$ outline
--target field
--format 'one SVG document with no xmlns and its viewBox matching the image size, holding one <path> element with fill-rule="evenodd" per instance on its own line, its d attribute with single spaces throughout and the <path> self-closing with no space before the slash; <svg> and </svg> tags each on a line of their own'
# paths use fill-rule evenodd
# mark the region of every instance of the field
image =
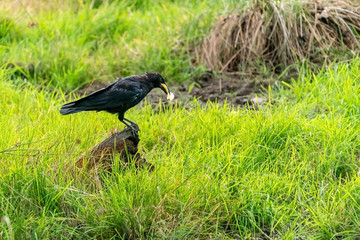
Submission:
<svg viewBox="0 0 360 240">
<path fill-rule="evenodd" d="M 141 129 L 140 154 L 156 168 L 151 172 L 131 166 L 125 170 L 116 167 L 120 164 L 115 158 L 113 173 L 101 172 L 73 171 L 75 162 L 95 145 L 123 126 L 114 115 L 90 112 L 66 116 L 59 114 L 60 106 L 75 96 L 70 93 L 94 81 L 112 82 L 117 77 L 153 71 L 162 73 L 171 88 L 185 83 L 191 91 L 194 78 L 206 72 L 206 66 L 193 63 L 193 46 L 201 42 L 218 16 L 238 6 L 236 1 L 134 1 L 131 5 L 125 1 L 54 1 L 51 5 L 45 1 L 19 1 L 0 2 L 0 55 L 3 60 L 0 70 L 0 216 L 0 239 L 360 239 L 360 59 L 355 56 L 346 61 L 337 61 L 314 70 L 310 65 L 298 63 L 299 72 L 297 77 L 285 80 L 277 78 L 257 96 L 267 101 L 255 108 L 235 106 L 227 102 L 202 102 L 196 98 L 163 106 L 148 101 L 128 111 L 126 116 L 137 123 Z M 7 63 L 17 63 L 10 67 Z"/>
</svg>

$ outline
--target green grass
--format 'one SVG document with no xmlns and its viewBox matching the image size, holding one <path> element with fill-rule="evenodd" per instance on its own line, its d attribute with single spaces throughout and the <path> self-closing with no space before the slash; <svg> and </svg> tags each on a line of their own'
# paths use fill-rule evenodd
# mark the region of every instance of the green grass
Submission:
<svg viewBox="0 0 360 240">
<path fill-rule="evenodd" d="M 141 130 L 140 151 L 146 159 L 156 166 L 154 173 L 148 173 L 146 169 L 137 171 L 132 167 L 126 171 L 102 175 L 103 183 L 83 172 L 70 179 L 69 167 L 85 152 L 108 135 L 109 131 L 119 126 L 116 117 L 105 113 L 81 113 L 71 116 L 61 116 L 58 111 L 61 104 L 65 101 L 62 95 L 50 94 L 28 86 L 21 88 L 12 86 L 5 71 L 2 71 L 0 100 L 2 104 L 0 154 L 2 162 L 0 192 L 0 215 L 9 216 L 15 236 L 22 238 L 112 238 L 116 237 L 131 238 L 231 238 L 235 237 L 253 239 L 258 237 L 288 239 L 333 239 L 338 238 L 355 239 L 359 237 L 360 185 L 359 169 L 360 113 L 360 61 L 356 59 L 349 64 L 337 64 L 316 76 L 306 73 L 294 83 L 290 89 L 285 85 L 277 87 L 269 97 L 276 104 L 269 104 L 256 111 L 209 103 L 203 108 L 194 100 L 190 110 L 175 106 L 167 110 L 157 112 L 148 105 L 129 111 L 127 117 L 139 123 Z M 4 237 L 8 230 L 3 222 L 0 230 Z"/>
<path fill-rule="evenodd" d="M 28 9 L 33 20 L 24 13 L 0 9 L 0 55 L 4 62 L 16 62 L 34 65 L 34 72 L 20 68 L 22 73 L 0 67 L 0 218 L 6 216 L 11 220 L 8 226 L 5 220 L 0 220 L 0 239 L 50 239 L 293 239 L 360 239 L 360 179 L 359 175 L 360 129 L 360 59 L 354 59 L 348 63 L 335 64 L 315 75 L 304 66 L 299 77 L 290 84 L 277 82 L 268 93 L 269 101 L 257 111 L 212 103 L 202 105 L 194 100 L 183 106 L 173 105 L 169 109 L 153 108 L 149 104 L 129 110 L 126 116 L 140 125 L 140 154 L 155 166 L 155 172 L 149 173 L 147 169 L 137 170 L 132 166 L 124 171 L 116 169 L 111 173 L 71 172 L 72 168 L 77 159 L 115 130 L 123 127 L 115 116 L 105 113 L 80 113 L 63 117 L 59 112 L 60 106 L 69 100 L 61 91 L 70 91 L 94 80 L 110 81 L 117 75 L 139 74 L 148 71 L 160 71 L 169 81 L 170 89 L 175 83 L 188 81 L 203 67 L 191 65 L 189 46 L 203 37 L 216 15 L 230 8 L 234 1 L 134 1 L 132 5 L 123 1 L 95 2 L 94 7 L 87 1 L 67 1 L 59 11 L 55 5 L 46 10 Z M 34 20 L 39 24 L 28 28 L 28 22 Z"/>
<path fill-rule="evenodd" d="M 211 25 L 218 11 L 225 6 L 214 1 L 188 1 L 168 1 L 164 3 L 156 1 L 152 4 L 140 1 L 130 4 L 125 1 L 113 1 L 103 3 L 96 8 L 91 4 L 78 4 L 76 0 L 59 11 L 55 8 L 47 11 L 42 10 L 30 15 L 27 9 L 15 13 L 11 10 L 1 10 L 0 25 L 0 57 L 4 63 L 9 62 L 34 65 L 34 73 L 31 74 L 24 70 L 26 76 L 31 82 L 53 88 L 57 87 L 67 90 L 72 90 L 95 80 L 112 81 L 115 77 L 152 71 L 161 72 L 170 82 L 189 81 L 198 71 L 202 71 L 201 66 L 193 66 L 191 62 L 192 57 L 189 51 L 189 45 L 196 43 Z M 29 22 L 37 24 L 29 27 Z"/>
</svg>

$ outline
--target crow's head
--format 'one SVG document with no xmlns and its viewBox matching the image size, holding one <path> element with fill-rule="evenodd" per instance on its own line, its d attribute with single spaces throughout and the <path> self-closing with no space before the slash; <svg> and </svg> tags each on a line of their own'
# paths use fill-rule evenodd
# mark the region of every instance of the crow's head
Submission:
<svg viewBox="0 0 360 240">
<path fill-rule="evenodd" d="M 163 90 L 167 95 L 167 99 L 171 100 L 174 98 L 174 94 L 171 92 L 166 84 L 164 78 L 160 75 L 162 74 L 156 73 L 146 73 L 146 75 L 148 78 L 150 82 L 152 82 L 154 88 L 159 88 Z"/>
</svg>

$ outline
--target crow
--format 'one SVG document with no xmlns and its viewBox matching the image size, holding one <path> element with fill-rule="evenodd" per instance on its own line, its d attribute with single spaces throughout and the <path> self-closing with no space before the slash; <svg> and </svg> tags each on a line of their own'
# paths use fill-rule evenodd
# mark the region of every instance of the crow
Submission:
<svg viewBox="0 0 360 240">
<path fill-rule="evenodd" d="M 105 111 L 114 114 L 118 114 L 118 119 L 128 127 L 133 129 L 132 125 L 136 123 L 129 120 L 124 117 L 125 112 L 136 105 L 154 88 L 161 88 L 167 95 L 167 99 L 172 100 L 174 96 L 167 86 L 163 77 L 158 73 L 146 73 L 142 75 L 135 75 L 119 79 L 106 87 L 94 92 L 87 96 L 78 100 L 63 105 L 60 112 L 63 115 L 71 114 L 83 111 Z M 126 123 L 127 121 L 130 125 Z"/>
</svg>

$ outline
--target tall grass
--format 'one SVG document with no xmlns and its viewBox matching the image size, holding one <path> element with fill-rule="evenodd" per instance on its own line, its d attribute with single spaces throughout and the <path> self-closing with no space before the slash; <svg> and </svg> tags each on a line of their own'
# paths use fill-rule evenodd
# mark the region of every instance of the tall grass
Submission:
<svg viewBox="0 0 360 240">
<path fill-rule="evenodd" d="M 359 212 L 359 132 L 360 60 L 355 60 L 348 64 L 338 64 L 314 76 L 308 71 L 290 86 L 283 84 L 269 95 L 269 100 L 275 100 L 275 104 L 269 104 L 256 111 L 209 103 L 203 108 L 195 101 L 191 102 L 192 108 L 175 106 L 167 110 L 155 111 L 149 105 L 129 111 L 127 116 L 138 123 L 141 129 L 140 151 L 146 159 L 156 166 L 155 171 L 150 174 L 146 169 L 136 170 L 134 166 L 124 172 L 116 170 L 111 174 L 100 174 L 97 178 L 87 172 L 77 173 L 72 178 L 69 169 L 81 154 L 106 137 L 112 129 L 121 127 L 115 116 L 104 113 L 81 113 L 71 116 L 61 116 L 58 112 L 64 96 L 51 94 L 31 87 L 21 88 L 12 86 L 6 71 L 1 71 L 0 101 L 7 103 L 0 106 L 1 122 L 0 158 L 3 166 L 0 170 L 0 215 L 9 217 L 15 236 L 19 238 L 121 238 L 228 238 L 333 239 L 338 238 L 355 239 L 360 237 Z M 7 235 L 8 227 L 2 222 L 0 230 L 3 237 Z"/>
</svg>

